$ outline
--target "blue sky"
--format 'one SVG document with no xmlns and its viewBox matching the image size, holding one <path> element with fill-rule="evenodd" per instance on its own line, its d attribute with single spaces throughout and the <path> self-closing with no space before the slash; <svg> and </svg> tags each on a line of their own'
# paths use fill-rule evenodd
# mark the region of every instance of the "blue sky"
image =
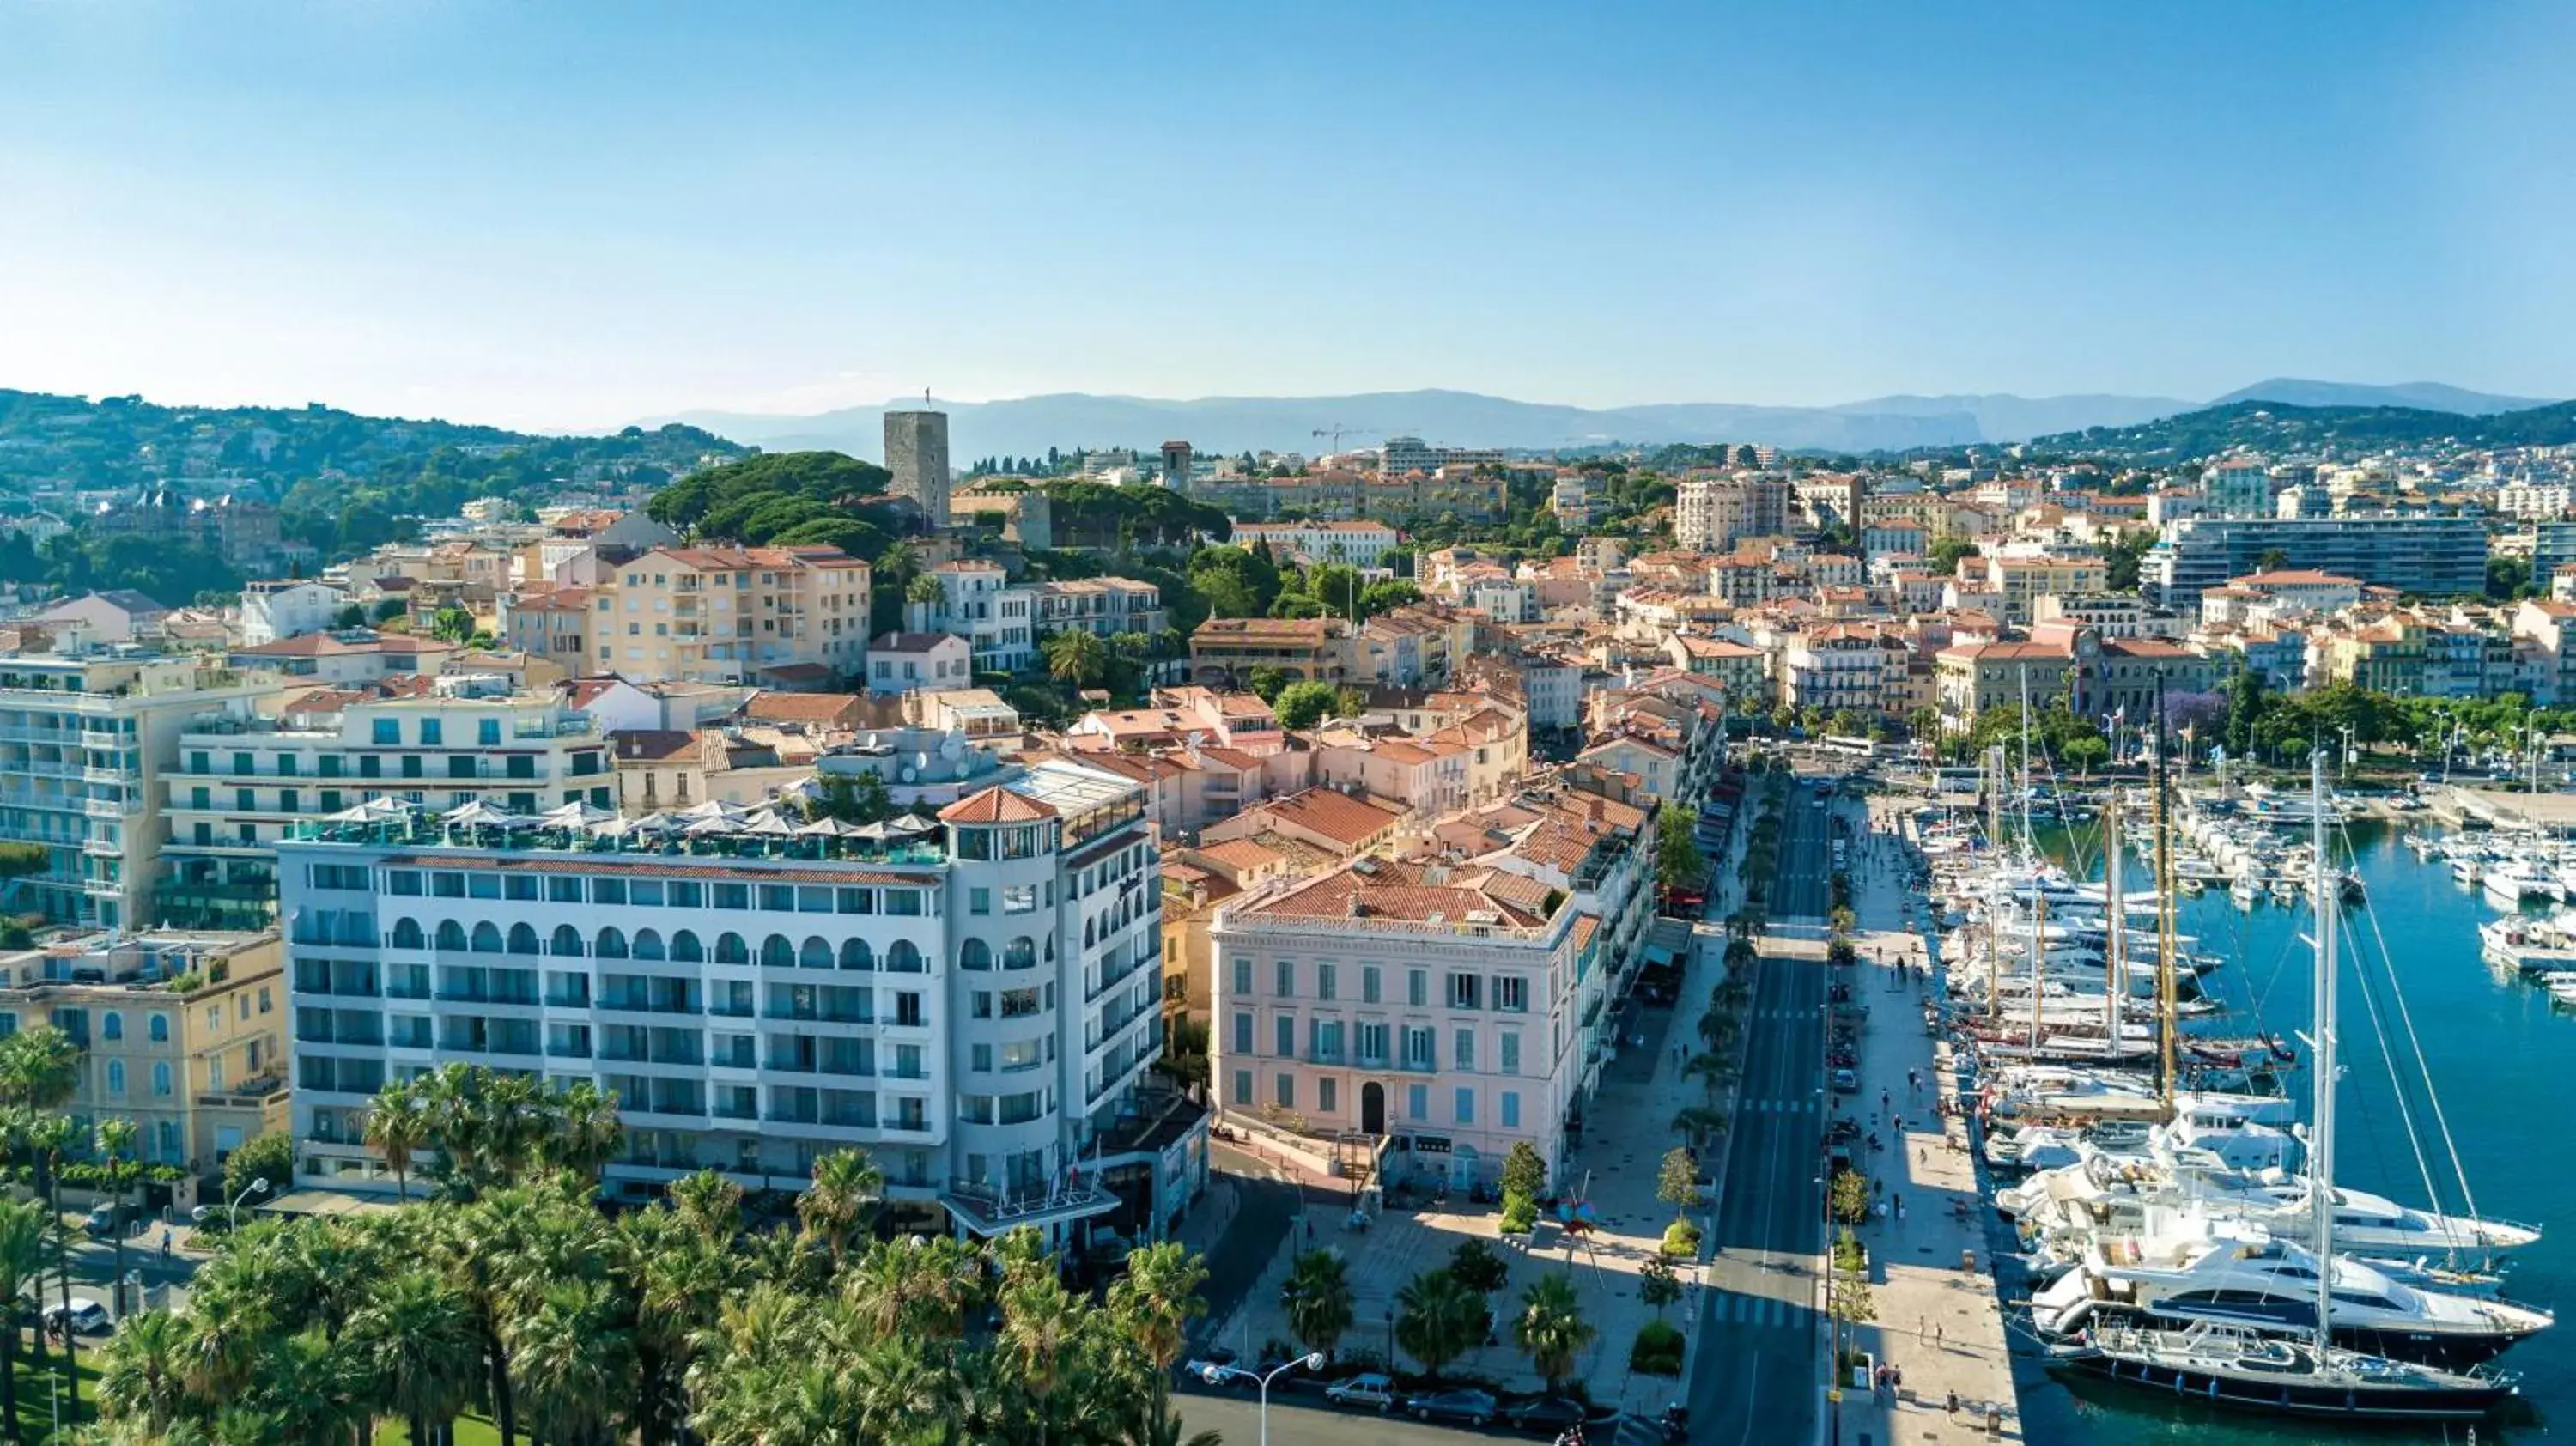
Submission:
<svg viewBox="0 0 2576 1446">
<path fill-rule="evenodd" d="M 0 3 L 0 386 L 210 402 L 306 402 L 540 427 L 591 427 L 696 407 L 805 412 L 932 388 L 960 400 L 1071 390 L 1181 396 L 1449 387 L 1592 405 L 1695 400 L 1822 404 L 1896 391 L 2141 392 L 2201 398 L 2274 373 L 2576 396 L 2576 286 L 2569 285 L 2576 91 L 2562 82 L 2576 6 L 2495 4 L 1172 5 L 1140 6 L 542 3 Z"/>
</svg>

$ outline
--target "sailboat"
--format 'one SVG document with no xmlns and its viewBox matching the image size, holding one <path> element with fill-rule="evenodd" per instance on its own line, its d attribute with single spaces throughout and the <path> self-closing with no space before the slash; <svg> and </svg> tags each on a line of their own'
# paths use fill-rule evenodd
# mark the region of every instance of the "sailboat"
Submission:
<svg viewBox="0 0 2576 1446">
<path fill-rule="evenodd" d="M 2305 1338 L 2275 1337 L 2256 1326 L 2201 1319 L 2179 1329 L 2148 1321 L 2104 1320 L 2049 1348 L 2049 1365 L 2170 1391 L 2176 1395 L 2272 1413 L 2384 1420 L 2471 1420 L 2486 1416 L 2517 1393 L 2510 1381 L 2473 1370 L 2466 1373 L 2359 1351 L 2334 1343 L 2335 1269 L 2312 1269 L 2313 1308 Z M 2312 1084 L 2310 1258 L 2329 1263 L 2335 1260 L 2334 1151 L 2336 1066 L 2336 939 L 2340 893 L 2331 875 L 2326 827 L 2325 754 L 2320 750 L 2312 765 L 2316 846 L 2314 864 L 2316 1011 Z"/>
</svg>

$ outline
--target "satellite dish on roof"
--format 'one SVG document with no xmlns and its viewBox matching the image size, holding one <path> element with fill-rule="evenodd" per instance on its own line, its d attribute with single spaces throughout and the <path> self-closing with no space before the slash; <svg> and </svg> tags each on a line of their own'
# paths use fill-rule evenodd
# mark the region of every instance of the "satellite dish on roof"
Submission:
<svg viewBox="0 0 2576 1446">
<path fill-rule="evenodd" d="M 914 768 L 907 766 L 899 771 L 899 780 L 907 785 L 916 781 L 916 772 Z"/>
<path fill-rule="evenodd" d="M 928 769 L 930 762 L 930 755 L 925 751 L 916 753 L 915 767 L 921 769 Z"/>
<path fill-rule="evenodd" d="M 964 749 L 962 741 L 954 733 L 944 737 L 939 747 L 940 756 L 944 759 L 955 760 L 962 756 Z"/>
</svg>

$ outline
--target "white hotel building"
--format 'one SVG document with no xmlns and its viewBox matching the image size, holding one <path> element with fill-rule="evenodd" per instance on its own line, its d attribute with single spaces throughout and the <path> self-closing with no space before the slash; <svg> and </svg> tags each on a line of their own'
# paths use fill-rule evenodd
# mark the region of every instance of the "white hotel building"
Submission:
<svg viewBox="0 0 2576 1446">
<path fill-rule="evenodd" d="M 612 1193 L 639 1196 L 697 1168 L 718 1168 L 751 1188 L 798 1188 L 820 1152 L 863 1146 L 886 1174 L 889 1203 L 915 1220 L 982 1236 L 1029 1224 L 1060 1243 L 1076 1225 L 1107 1222 L 1137 1238 L 1159 1237 L 1205 1180 L 1206 1113 L 1147 1080 L 1160 1051 L 1160 878 L 1139 788 L 1078 765 L 1054 760 L 947 807 L 941 828 L 910 842 L 867 846 L 817 841 L 551 847 L 523 834 L 506 847 L 451 847 L 436 827 L 322 827 L 278 850 L 291 960 L 297 1181 L 347 1190 L 392 1190 L 391 1175 L 360 1139 L 367 1100 L 382 1084 L 457 1060 L 615 1091 L 628 1135 L 605 1175 Z"/>
<path fill-rule="evenodd" d="M 1642 956 L 1655 834 L 1647 812 L 1568 787 L 1543 785 L 1439 825 L 1434 836 L 1476 841 L 1437 860 L 1369 858 L 1227 904 L 1209 932 L 1213 946 L 1212 1079 L 1226 1120 L 1328 1139 L 1383 1140 L 1389 1181 L 1492 1182 L 1514 1142 L 1529 1140 L 1554 1172 L 1610 1048 L 1625 967 Z M 1500 834 L 1509 843 L 1471 853 Z"/>
</svg>

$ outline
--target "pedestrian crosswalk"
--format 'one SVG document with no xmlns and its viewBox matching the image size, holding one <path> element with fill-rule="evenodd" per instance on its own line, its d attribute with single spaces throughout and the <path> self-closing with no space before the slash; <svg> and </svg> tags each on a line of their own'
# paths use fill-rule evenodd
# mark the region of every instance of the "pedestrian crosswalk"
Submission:
<svg viewBox="0 0 2576 1446">
<path fill-rule="evenodd" d="M 1713 1323 L 1755 1329 L 1782 1329 L 1805 1326 L 1805 1307 L 1775 1296 L 1723 1292 L 1713 1305 Z"/>
<path fill-rule="evenodd" d="M 1818 1019 L 1823 1014 L 1821 1008 L 1770 1008 L 1753 1011 L 1753 1017 L 1757 1019 L 1768 1019 L 1784 1021 Z"/>
<path fill-rule="evenodd" d="M 1798 1114 L 1813 1115 L 1820 1113 L 1823 1106 L 1817 1099 L 1811 1097 L 1803 1099 L 1766 1099 L 1741 1102 L 1738 1107 L 1739 1113 L 1794 1115 Z"/>
</svg>

